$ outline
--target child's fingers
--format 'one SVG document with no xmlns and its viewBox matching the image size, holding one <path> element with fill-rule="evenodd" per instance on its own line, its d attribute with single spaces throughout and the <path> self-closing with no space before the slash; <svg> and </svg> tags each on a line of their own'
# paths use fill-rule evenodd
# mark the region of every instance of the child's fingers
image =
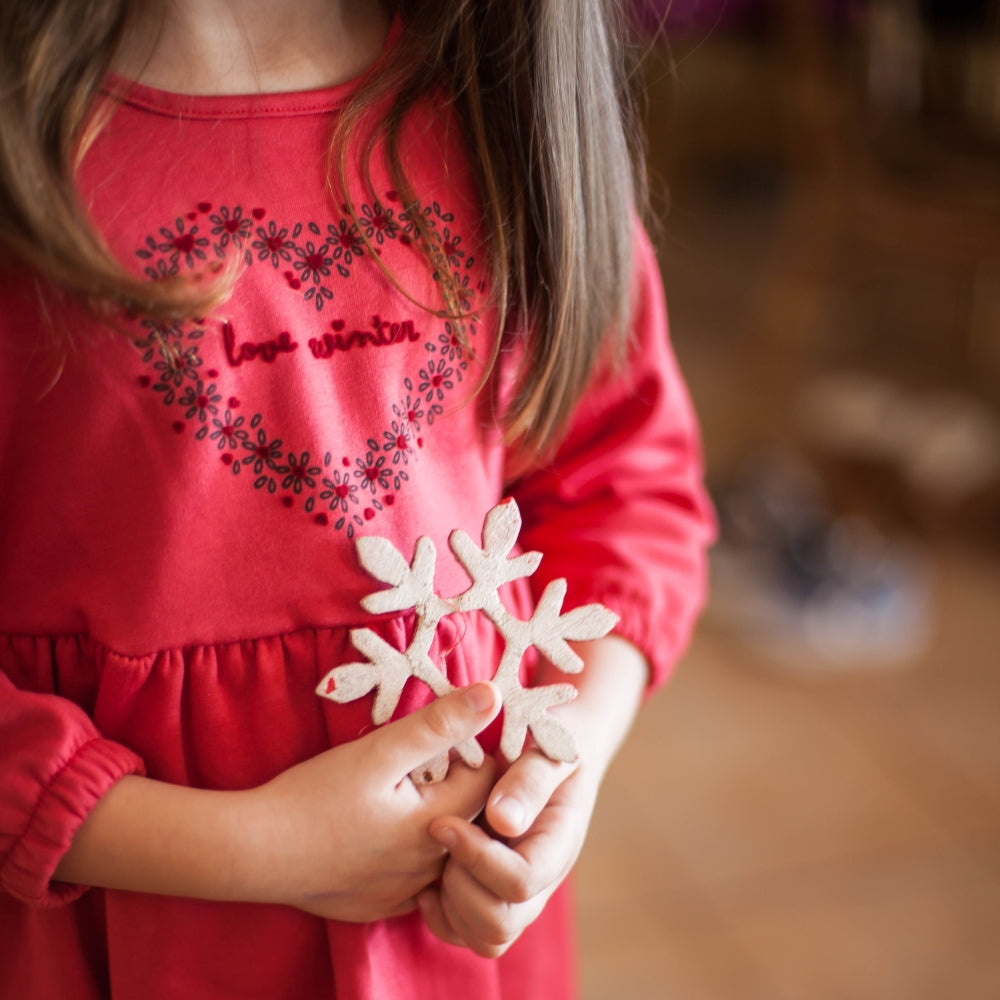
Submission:
<svg viewBox="0 0 1000 1000">
<path fill-rule="evenodd" d="M 430 832 L 432 837 L 448 850 L 450 856 L 478 883 L 490 893 L 508 903 L 526 902 L 545 889 L 562 874 L 558 844 L 551 844 L 552 838 L 543 833 L 527 838 L 515 849 L 491 837 L 477 826 L 453 817 L 431 823 Z"/>
<path fill-rule="evenodd" d="M 467 943 L 459 934 L 451 924 L 445 914 L 442 904 L 441 892 L 439 888 L 433 886 L 427 888 L 417 896 L 417 903 L 425 923 L 430 931 L 442 941 L 460 947 L 468 947 Z"/>
<path fill-rule="evenodd" d="M 575 769 L 575 765 L 550 760 L 535 749 L 528 749 L 518 760 L 513 763 L 496 785 L 489 797 L 486 809 L 486 818 L 492 829 L 501 836 L 511 838 L 520 836 L 531 827 L 556 790 Z"/>
<path fill-rule="evenodd" d="M 472 768 L 460 761 L 451 762 L 446 780 L 432 784 L 415 786 L 429 809 L 428 822 L 431 818 L 455 815 L 470 821 L 482 812 L 495 780 L 497 768 L 496 762 L 488 756 L 479 768 Z"/>
<path fill-rule="evenodd" d="M 454 817 L 448 817 L 431 823 L 430 834 L 450 852 L 442 877 L 440 895 L 441 917 L 458 937 L 476 954 L 486 957 L 501 956 L 541 911 L 546 901 L 570 868 L 578 850 L 578 841 L 569 812 L 563 807 L 552 806 L 536 822 L 533 829 L 512 848 L 491 837 L 478 827 Z"/>
<path fill-rule="evenodd" d="M 448 924 L 473 952 L 485 958 L 495 958 L 505 953 L 523 931 L 541 912 L 548 895 L 539 896 L 525 903 L 511 903 L 490 892 L 461 865 L 451 860 L 445 869 L 440 896 L 442 912 Z"/>
<path fill-rule="evenodd" d="M 503 954 L 520 933 L 521 927 L 515 924 L 514 908 L 507 905 L 487 891 L 465 871 L 459 867 L 453 870 L 449 876 L 447 889 L 442 882 L 442 890 L 440 895 L 442 915 L 449 925 L 474 953 L 486 958 L 496 958 Z"/>
<path fill-rule="evenodd" d="M 371 734 L 372 746 L 379 762 L 399 781 L 420 765 L 479 733 L 498 714 L 500 707 L 500 695 L 493 684 L 481 682 L 467 688 L 458 690 L 433 701 L 423 708 Z"/>
</svg>

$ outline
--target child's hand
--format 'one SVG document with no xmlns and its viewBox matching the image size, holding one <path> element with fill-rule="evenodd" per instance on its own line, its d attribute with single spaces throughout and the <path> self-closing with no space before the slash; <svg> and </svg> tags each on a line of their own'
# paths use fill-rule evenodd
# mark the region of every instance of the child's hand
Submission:
<svg viewBox="0 0 1000 1000">
<path fill-rule="evenodd" d="M 453 816 L 433 823 L 430 832 L 451 854 L 439 887 L 428 887 L 417 898 L 427 926 L 441 939 L 467 948 L 484 957 L 499 957 L 541 913 L 541 909 L 572 868 L 584 842 L 596 796 L 597 784 L 575 765 L 556 764 L 531 749 L 511 766 L 491 796 L 486 816 L 496 832 L 508 839 L 493 838 L 477 825 Z M 509 816 L 499 806 L 500 801 L 524 803 L 517 814 Z"/>
<path fill-rule="evenodd" d="M 554 710 L 576 735 L 582 756 L 572 764 L 555 763 L 531 748 L 509 767 L 490 794 L 484 817 L 494 836 L 460 816 L 443 817 L 432 824 L 431 833 L 450 852 L 440 885 L 426 888 L 417 898 L 427 926 L 442 940 L 468 947 L 484 957 L 501 956 L 536 917 L 575 863 L 585 838 L 601 780 L 636 713 L 648 676 L 646 661 L 638 649 L 620 637 L 611 636 L 576 647 L 586 663 L 584 671 L 574 677 L 580 693 L 575 701 Z"/>
<path fill-rule="evenodd" d="M 446 852 L 427 832 L 433 820 L 446 815 L 473 819 L 483 807 L 497 772 L 489 760 L 477 771 L 455 761 L 444 782 L 418 787 L 408 779 L 409 772 L 431 758 L 481 731 L 495 717 L 501 704 L 493 685 L 478 684 L 433 702 L 409 716 L 295 766 L 248 794 L 248 832 L 251 848 L 240 854 L 259 870 L 245 873 L 248 880 L 259 883 L 264 865 L 263 901 L 284 903 L 329 919 L 367 921 L 402 914 L 415 908 L 415 896 L 441 875 Z"/>
</svg>

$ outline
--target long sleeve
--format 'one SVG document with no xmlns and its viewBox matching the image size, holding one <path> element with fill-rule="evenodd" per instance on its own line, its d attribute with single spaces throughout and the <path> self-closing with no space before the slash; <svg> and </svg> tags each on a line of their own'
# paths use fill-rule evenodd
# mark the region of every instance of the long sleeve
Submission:
<svg viewBox="0 0 1000 1000">
<path fill-rule="evenodd" d="M 0 876 L 0 890 L 16 898 L 37 905 L 53 905 L 72 900 L 83 891 L 81 887 L 51 882 L 53 872 L 72 841 L 72 837 L 99 798 L 122 776 L 143 771 L 142 760 L 126 747 L 102 738 L 84 711 L 71 702 L 53 694 L 21 691 L 0 671 Z"/>
<path fill-rule="evenodd" d="M 699 434 L 689 398 L 669 345 L 665 304 L 655 255 L 647 235 L 639 229 L 635 253 L 634 302 L 629 362 L 624 372 L 599 378 L 580 403 L 567 435 L 552 461 L 523 477 L 511 487 L 524 517 L 523 545 L 545 555 L 531 583 L 538 593 L 552 578 L 565 577 L 568 583 L 567 607 L 599 600 L 621 616 L 616 632 L 636 644 L 650 660 L 652 687 L 664 681 L 685 645 L 704 598 L 706 583 L 705 551 L 714 534 L 714 518 L 702 485 L 702 465 Z"/>
</svg>

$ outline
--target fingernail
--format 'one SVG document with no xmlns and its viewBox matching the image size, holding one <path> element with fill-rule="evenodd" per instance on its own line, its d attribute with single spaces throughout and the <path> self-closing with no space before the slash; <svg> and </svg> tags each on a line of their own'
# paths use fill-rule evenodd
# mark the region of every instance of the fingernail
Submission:
<svg viewBox="0 0 1000 1000">
<path fill-rule="evenodd" d="M 450 847 L 457 841 L 457 836 L 454 830 L 450 827 L 446 826 L 431 828 L 430 835 L 439 843 L 446 847 Z"/>
<path fill-rule="evenodd" d="M 501 819 L 512 829 L 521 832 L 525 818 L 525 809 L 519 801 L 513 798 L 501 796 L 493 802 L 494 817 Z"/>
<path fill-rule="evenodd" d="M 486 683 L 477 683 L 467 688 L 463 695 L 467 704 L 477 713 L 482 713 L 492 708 L 494 700 L 494 695 L 492 690 Z"/>
</svg>

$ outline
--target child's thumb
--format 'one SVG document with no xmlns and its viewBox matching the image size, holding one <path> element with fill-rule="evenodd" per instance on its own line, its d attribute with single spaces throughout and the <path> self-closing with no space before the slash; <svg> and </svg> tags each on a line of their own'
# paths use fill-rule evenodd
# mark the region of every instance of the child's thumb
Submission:
<svg viewBox="0 0 1000 1000">
<path fill-rule="evenodd" d="M 384 727 L 373 734 L 380 742 L 380 755 L 387 767 L 401 779 L 417 767 L 476 735 L 496 717 L 501 706 L 500 692 L 491 682 L 479 682 L 467 688 L 454 691 L 406 717 Z"/>
</svg>

